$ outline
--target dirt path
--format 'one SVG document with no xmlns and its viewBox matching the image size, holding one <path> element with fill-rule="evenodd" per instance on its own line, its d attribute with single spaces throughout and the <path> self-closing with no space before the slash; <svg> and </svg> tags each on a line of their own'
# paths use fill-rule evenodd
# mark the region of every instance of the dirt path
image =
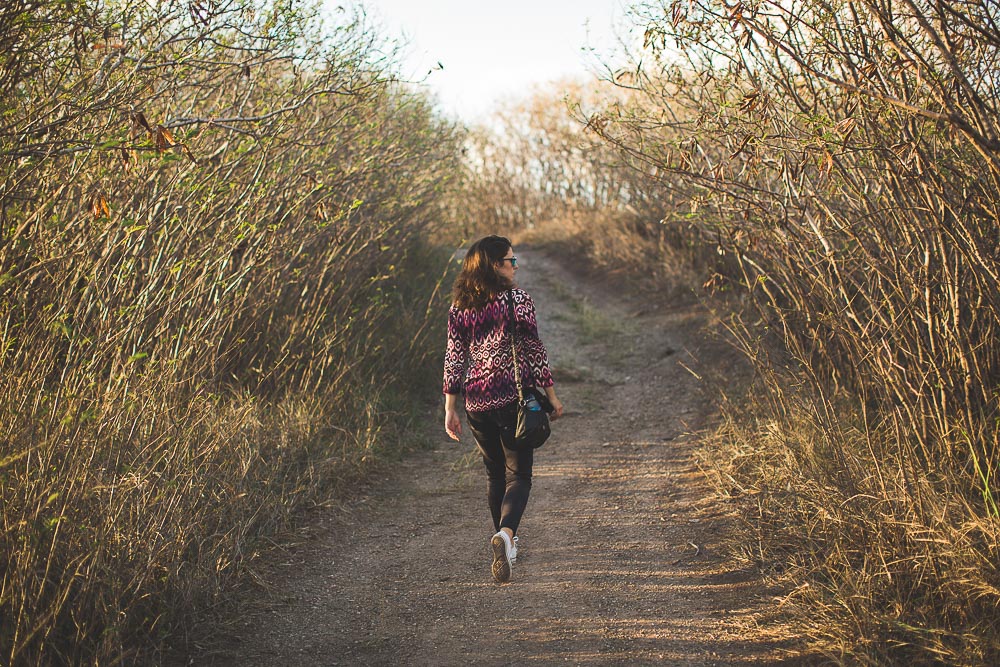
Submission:
<svg viewBox="0 0 1000 667">
<path fill-rule="evenodd" d="M 700 432 L 713 416 L 693 374 L 738 363 L 730 351 L 704 334 L 706 314 L 693 303 L 653 309 L 599 282 L 575 276 L 539 252 L 519 247 L 519 283 L 533 295 L 558 390 L 569 414 L 554 426 L 554 436 L 536 456 L 534 488 L 520 532 L 521 548 L 510 585 L 496 586 L 490 575 L 488 541 L 492 531 L 485 500 L 485 476 L 466 425 L 462 445 L 451 444 L 442 430 L 442 410 L 435 405 L 425 420 L 435 446 L 408 459 L 353 506 L 327 519 L 314 538 L 271 566 L 267 588 L 245 606 L 243 630 L 222 655 L 200 656 L 194 663 L 225 665 L 491 665 L 532 663 L 718 665 L 776 664 L 790 656 L 778 630 L 758 621 L 774 600 L 755 573 L 733 558 L 731 506 L 712 492 L 690 456 Z"/>
</svg>

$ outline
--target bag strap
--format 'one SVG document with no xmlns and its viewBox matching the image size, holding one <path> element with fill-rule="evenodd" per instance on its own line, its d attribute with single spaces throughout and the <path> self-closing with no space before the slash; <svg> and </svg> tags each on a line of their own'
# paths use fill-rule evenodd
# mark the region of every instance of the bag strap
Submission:
<svg viewBox="0 0 1000 667">
<path fill-rule="evenodd" d="M 514 367 L 515 380 L 517 388 L 519 401 L 524 403 L 524 395 L 516 349 L 516 320 L 512 289 L 506 293 L 507 300 L 509 307 L 509 319 Z"/>
</svg>

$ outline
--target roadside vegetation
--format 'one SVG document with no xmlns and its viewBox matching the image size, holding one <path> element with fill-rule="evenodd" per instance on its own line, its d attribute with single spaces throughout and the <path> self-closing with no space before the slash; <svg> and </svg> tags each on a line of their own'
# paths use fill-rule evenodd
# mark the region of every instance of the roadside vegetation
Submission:
<svg viewBox="0 0 1000 667">
<path fill-rule="evenodd" d="M 570 251 L 606 272 L 673 295 L 701 293 L 723 314 L 729 333 L 757 368 L 753 385 L 722 395 L 724 420 L 705 455 L 721 489 L 745 507 L 744 556 L 781 580 L 788 591 L 780 606 L 795 619 L 812 650 L 840 664 L 1000 664 L 997 444 L 1000 434 L 1000 17 L 991 3 L 844 0 L 840 2 L 637 2 L 628 17 L 644 40 L 599 83 L 556 86 L 502 112 L 497 127 L 466 132 L 437 118 L 427 100 L 394 78 L 393 48 L 361 14 L 339 11 L 326 18 L 297 1 L 224 4 L 14 0 L 0 12 L 0 664 L 148 662 L 185 643 L 267 538 L 399 446 L 414 401 L 405 389 L 439 382 L 440 317 L 452 237 L 502 229 Z"/>
<path fill-rule="evenodd" d="M 527 238 L 551 238 L 618 272 L 721 296 L 729 333 L 757 368 L 756 379 L 743 395 L 725 395 L 725 421 L 707 455 L 724 492 L 740 497 L 746 508 L 746 556 L 783 580 L 789 593 L 780 606 L 795 617 L 812 650 L 842 664 L 993 664 L 1000 662 L 997 444 L 1000 437 L 1000 235 L 1000 66 L 1000 18 L 991 4 L 905 0 L 728 4 L 688 0 L 668 3 L 638 2 L 629 15 L 645 42 L 600 85 L 542 94 L 509 112 L 503 130 L 483 133 L 480 204 Z"/>
<path fill-rule="evenodd" d="M 406 388 L 439 383 L 437 313 L 447 257 L 431 243 L 449 212 L 444 199 L 459 171 L 460 133 L 434 115 L 428 101 L 394 79 L 392 48 L 361 15 L 337 11 L 324 24 L 316 10 L 297 2 L 173 3 L 14 0 L 0 8 L 0 417 L 0 664 L 111 664 L 154 661 L 164 649 L 181 647 L 268 536 L 287 528 L 295 512 L 323 500 L 401 442 L 413 402 Z"/>
</svg>

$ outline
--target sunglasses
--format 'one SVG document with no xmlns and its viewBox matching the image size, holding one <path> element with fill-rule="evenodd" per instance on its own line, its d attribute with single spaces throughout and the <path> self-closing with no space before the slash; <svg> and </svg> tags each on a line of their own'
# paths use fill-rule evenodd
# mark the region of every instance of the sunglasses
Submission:
<svg viewBox="0 0 1000 667">
<path fill-rule="evenodd" d="M 502 258 L 501 262 L 502 261 L 510 261 L 512 268 L 517 266 L 517 258 L 515 257 L 511 257 L 509 258 Z"/>
</svg>

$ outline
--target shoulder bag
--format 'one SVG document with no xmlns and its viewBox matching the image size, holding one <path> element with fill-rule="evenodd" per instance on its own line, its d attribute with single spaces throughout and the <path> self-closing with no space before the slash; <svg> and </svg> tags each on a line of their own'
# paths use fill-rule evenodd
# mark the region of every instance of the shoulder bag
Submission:
<svg viewBox="0 0 1000 667">
<path fill-rule="evenodd" d="M 549 419 L 539 399 L 537 390 L 533 387 L 526 392 L 522 384 L 516 346 L 516 318 L 512 290 L 507 295 L 510 313 L 509 319 L 511 335 L 515 380 L 518 392 L 517 418 L 513 445 L 510 449 L 519 450 L 534 449 L 542 446 L 551 433 Z"/>
</svg>

